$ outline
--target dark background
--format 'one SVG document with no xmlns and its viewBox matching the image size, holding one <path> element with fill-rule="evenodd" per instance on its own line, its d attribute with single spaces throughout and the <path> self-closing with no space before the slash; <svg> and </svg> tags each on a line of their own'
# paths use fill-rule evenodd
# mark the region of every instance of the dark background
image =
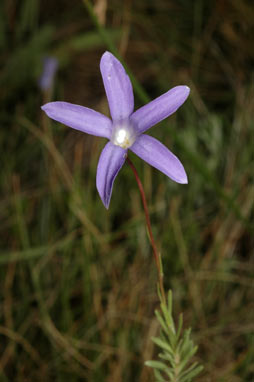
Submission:
<svg viewBox="0 0 254 382">
<path fill-rule="evenodd" d="M 156 0 L 99 0 L 93 3 L 78 1 L 3 0 L 0 4 L 0 106 L 1 193 L 0 210 L 0 381 L 86 381 L 97 382 L 154 381 L 153 372 L 143 364 L 145 360 L 156 358 L 157 349 L 150 339 L 159 332 L 154 310 L 158 305 L 156 293 L 156 271 L 146 231 L 141 201 L 132 172 L 126 163 L 116 179 L 109 212 L 103 207 L 95 186 L 97 160 L 106 141 L 73 130 L 49 120 L 39 107 L 48 101 L 61 100 L 83 105 L 108 115 L 108 108 L 99 68 L 100 58 L 104 51 L 116 49 L 134 76 L 135 103 L 137 108 L 176 85 L 185 84 L 191 88 L 191 96 L 176 114 L 148 132 L 159 139 L 181 159 L 189 178 L 188 186 L 178 185 L 131 154 L 145 187 L 155 238 L 162 254 L 166 289 L 173 288 L 174 314 L 184 313 L 184 327 L 192 326 L 193 340 L 200 346 L 195 358 L 205 367 L 196 382 L 254 382 L 253 232 L 254 168 L 254 95 L 253 74 L 254 2 L 245 0 L 218 1 Z M 50 55 L 58 60 L 58 69 L 50 88 L 42 90 L 37 83 L 43 72 L 43 60 Z"/>
</svg>

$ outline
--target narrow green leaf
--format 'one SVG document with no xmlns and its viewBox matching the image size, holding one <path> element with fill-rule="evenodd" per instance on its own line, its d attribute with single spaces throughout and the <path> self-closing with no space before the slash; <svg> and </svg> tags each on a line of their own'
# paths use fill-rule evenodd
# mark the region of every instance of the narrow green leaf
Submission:
<svg viewBox="0 0 254 382">
<path fill-rule="evenodd" d="M 182 312 L 179 317 L 178 326 L 176 336 L 177 341 L 179 340 L 182 329 L 183 323 L 183 317 Z"/>
<path fill-rule="evenodd" d="M 145 365 L 152 368 L 157 369 L 164 371 L 166 371 L 167 367 L 163 362 L 150 360 L 151 361 L 147 361 L 146 360 Z"/>
<path fill-rule="evenodd" d="M 197 350 L 197 346 L 196 346 L 191 349 L 190 350 L 183 358 L 181 356 L 181 363 L 179 367 L 180 371 L 182 371 L 187 364 L 191 359 L 196 352 Z"/>
<path fill-rule="evenodd" d="M 201 366 L 198 366 L 193 370 L 189 372 L 185 376 L 181 377 L 180 377 L 181 382 L 191 382 L 195 376 L 196 377 L 203 369 L 203 366 L 199 365 Z"/>
<path fill-rule="evenodd" d="M 184 371 L 181 373 L 180 372 L 181 377 L 185 377 L 187 375 L 193 370 L 197 367 L 197 362 L 194 362 L 193 364 Z"/>
<path fill-rule="evenodd" d="M 168 310 L 170 315 L 172 316 L 172 292 L 173 291 L 169 290 L 168 295 Z"/>
<path fill-rule="evenodd" d="M 163 318 L 158 310 L 157 311 L 156 309 L 155 314 L 162 328 L 167 335 L 168 332 L 168 328 Z"/>
<path fill-rule="evenodd" d="M 190 337 L 190 329 L 186 329 L 184 332 L 182 342 L 180 346 L 179 347 L 179 352 L 184 355 L 188 353 L 193 346 L 193 342 L 191 341 L 189 337 Z"/>
<path fill-rule="evenodd" d="M 169 352 L 170 353 L 172 353 L 172 349 L 168 343 L 157 337 L 152 337 L 152 341 L 157 345 L 163 349 Z"/>
<path fill-rule="evenodd" d="M 163 332 L 161 332 L 160 338 L 166 343 L 168 343 L 171 348 L 172 352 L 172 354 L 174 354 L 176 346 L 176 339 L 174 335 L 170 330 L 167 334 L 167 338 Z"/>
<path fill-rule="evenodd" d="M 166 323 L 170 331 L 171 330 L 175 335 L 175 327 L 172 316 L 171 315 L 170 311 L 169 311 L 167 306 L 166 305 L 162 303 L 161 305 L 161 309 Z"/>
<path fill-rule="evenodd" d="M 172 353 L 166 352 L 168 353 L 160 353 L 159 356 L 160 358 L 165 360 L 169 362 L 171 364 L 169 365 L 174 364 L 174 354 Z"/>
<path fill-rule="evenodd" d="M 156 370 L 155 368 L 154 373 L 156 380 L 156 382 L 168 382 L 160 375 L 162 374 L 158 371 L 160 370 Z"/>
</svg>

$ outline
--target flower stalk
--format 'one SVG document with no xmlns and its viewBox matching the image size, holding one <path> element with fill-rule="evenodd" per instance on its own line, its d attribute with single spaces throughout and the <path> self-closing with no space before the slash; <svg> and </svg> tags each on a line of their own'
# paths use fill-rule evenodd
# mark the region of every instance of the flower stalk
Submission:
<svg viewBox="0 0 254 382">
<path fill-rule="evenodd" d="M 164 302 L 166 301 L 165 292 L 163 284 L 163 270 L 162 266 L 161 255 L 159 251 L 157 249 L 156 245 L 152 231 L 150 218 L 147 203 L 143 186 L 136 169 L 133 163 L 130 159 L 131 158 L 127 157 L 127 161 L 130 167 L 133 172 L 138 186 L 142 201 L 145 214 L 146 223 L 148 231 L 150 241 L 153 251 L 153 253 L 156 265 L 158 276 L 159 287 L 162 299 Z"/>
<path fill-rule="evenodd" d="M 158 337 L 153 337 L 152 340 L 160 349 L 159 360 L 154 360 L 146 361 L 145 365 L 152 368 L 157 382 L 192 382 L 195 377 L 202 371 L 203 367 L 196 362 L 192 362 L 192 356 L 196 353 L 197 348 L 190 337 L 191 329 L 182 330 L 183 319 L 181 314 L 176 328 L 172 313 L 172 291 L 169 291 L 167 298 L 165 292 L 163 282 L 163 271 L 161 255 L 157 248 L 152 231 L 150 218 L 145 194 L 143 186 L 133 162 L 127 157 L 126 159 L 135 177 L 141 197 L 144 209 L 147 228 L 151 245 L 153 250 L 154 257 L 158 274 L 158 295 L 160 302 L 160 310 L 156 310 L 155 314 L 160 326 L 160 333 Z"/>
</svg>

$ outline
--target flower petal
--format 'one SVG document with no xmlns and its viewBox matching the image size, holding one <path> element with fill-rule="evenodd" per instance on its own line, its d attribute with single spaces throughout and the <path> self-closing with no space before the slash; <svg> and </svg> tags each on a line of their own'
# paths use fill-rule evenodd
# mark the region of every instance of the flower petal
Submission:
<svg viewBox="0 0 254 382">
<path fill-rule="evenodd" d="M 132 114 L 131 119 L 137 132 L 141 133 L 147 130 L 156 124 L 175 112 L 184 102 L 187 98 L 190 91 L 189 87 L 185 86 L 176 86 L 167 92 L 136 111 Z"/>
<path fill-rule="evenodd" d="M 134 99 L 132 86 L 131 82 L 122 65 L 111 53 L 105 52 L 101 58 L 100 67 L 101 72 L 106 93 L 110 110 L 111 116 L 113 121 L 117 121 L 125 119 L 129 117 L 133 111 L 134 107 Z"/>
<path fill-rule="evenodd" d="M 127 150 L 115 145 L 110 142 L 108 142 L 104 148 L 100 156 L 97 169 L 96 182 L 97 189 L 104 205 L 107 209 L 109 207 L 113 186 L 114 181 L 119 171 L 125 162 Z"/>
<path fill-rule="evenodd" d="M 49 117 L 72 128 L 92 135 L 104 137 L 110 139 L 112 130 L 112 123 L 110 119 L 102 114 L 91 109 L 81 106 L 65 102 L 52 102 L 46 104 L 41 107 L 46 113 Z"/>
<path fill-rule="evenodd" d="M 154 138 L 150 136 L 144 134 L 140 136 L 130 148 L 133 152 L 145 161 L 162 172 L 175 181 L 179 183 L 188 183 L 187 176 L 183 166 L 177 157 L 170 151 L 160 142 Z"/>
</svg>

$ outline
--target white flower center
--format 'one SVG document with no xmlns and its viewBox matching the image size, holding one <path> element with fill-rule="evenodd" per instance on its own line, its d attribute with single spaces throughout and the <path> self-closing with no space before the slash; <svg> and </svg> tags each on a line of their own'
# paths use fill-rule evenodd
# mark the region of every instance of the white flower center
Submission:
<svg viewBox="0 0 254 382">
<path fill-rule="evenodd" d="M 120 129 L 115 136 L 115 141 L 118 142 L 116 143 L 120 145 L 124 143 L 127 139 L 127 133 L 124 129 Z"/>
<path fill-rule="evenodd" d="M 125 149 L 129 148 L 135 142 L 136 138 L 137 137 L 133 128 L 127 121 L 116 124 L 113 128 L 111 139 L 112 143 Z"/>
</svg>

